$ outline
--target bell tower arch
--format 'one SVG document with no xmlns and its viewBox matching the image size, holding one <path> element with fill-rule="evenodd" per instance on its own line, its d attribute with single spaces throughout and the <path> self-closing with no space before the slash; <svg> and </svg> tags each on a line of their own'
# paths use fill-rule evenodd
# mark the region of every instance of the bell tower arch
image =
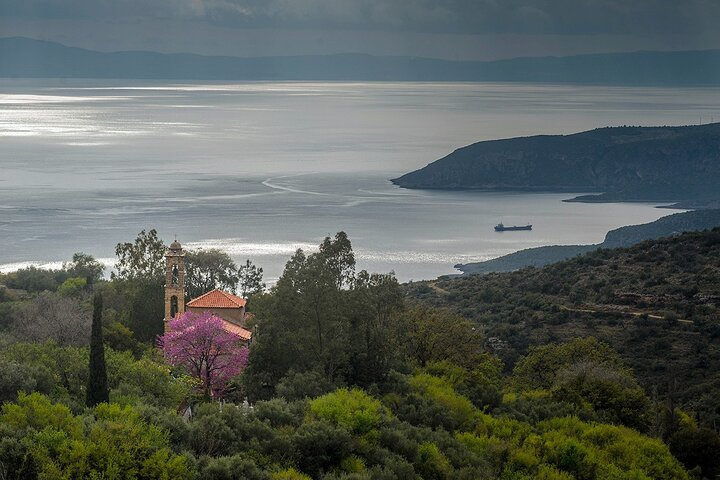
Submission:
<svg viewBox="0 0 720 480">
<path fill-rule="evenodd" d="M 172 242 L 165 255 L 166 260 L 165 283 L 165 323 L 179 314 L 183 314 L 185 310 L 184 289 L 186 269 L 185 271 L 184 257 L 185 255 L 179 242 L 176 240 Z"/>
</svg>

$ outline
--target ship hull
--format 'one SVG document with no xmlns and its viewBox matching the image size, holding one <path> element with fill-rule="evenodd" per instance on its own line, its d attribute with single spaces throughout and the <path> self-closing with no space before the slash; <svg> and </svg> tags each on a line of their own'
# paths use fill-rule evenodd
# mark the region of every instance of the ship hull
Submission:
<svg viewBox="0 0 720 480">
<path fill-rule="evenodd" d="M 496 226 L 495 229 L 496 232 L 509 231 L 528 231 L 532 230 L 532 225 L 528 225 L 524 226 Z"/>
</svg>

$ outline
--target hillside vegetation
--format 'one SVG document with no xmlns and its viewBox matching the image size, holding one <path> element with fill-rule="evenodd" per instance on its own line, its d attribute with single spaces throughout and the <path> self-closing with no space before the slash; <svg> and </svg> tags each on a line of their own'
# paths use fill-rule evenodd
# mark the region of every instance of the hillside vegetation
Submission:
<svg viewBox="0 0 720 480">
<path fill-rule="evenodd" d="M 26 269 L 0 277 L 0 381 L 0 478 L 45 479 L 200 479 L 207 480 L 544 479 L 553 480 L 714 478 L 720 471 L 720 434 L 698 426 L 692 415 L 649 390 L 645 391 L 628 365 L 610 345 L 590 337 L 536 346 L 517 362 L 506 365 L 484 345 L 500 345 L 501 340 L 486 338 L 474 322 L 445 310 L 413 306 L 393 275 L 357 271 L 350 241 L 343 232 L 325 239 L 315 253 L 295 252 L 273 289 L 251 293 L 248 303 L 257 332 L 239 375 L 232 363 L 232 377 L 207 388 L 213 373 L 192 367 L 227 347 L 209 321 L 181 329 L 187 315 L 172 320 L 158 347 L 156 332 L 162 332 L 161 301 L 152 285 L 162 286 L 164 244 L 153 231 L 141 232 L 134 243 L 118 243 L 116 273 L 109 281 L 102 278 L 102 264 L 82 253 L 58 271 Z M 104 344 L 106 400 L 91 403 L 87 392 L 100 367 L 88 357 Z M 214 275 L 236 271 L 220 251 L 203 260 L 202 271 Z M 180 335 L 206 340 L 182 351 L 172 347 L 172 337 Z M 516 309 L 531 309 L 512 281 L 506 283 Z M 231 289 L 242 286 L 238 277 L 211 286 Z M 510 307 L 503 302 L 497 321 L 514 318 Z M 191 271 L 197 281 L 200 252 L 194 252 Z M 710 255 L 707 236 L 697 246 Z M 94 332 L 88 349 L 89 311 Z M 562 324 L 563 312 L 559 307 L 552 317 Z M 654 258 L 630 258 L 642 266 Z M 577 268 L 589 276 L 595 264 Z M 210 341 L 211 348 L 192 353 Z"/>
<path fill-rule="evenodd" d="M 720 266 L 720 229 L 645 242 L 626 249 L 602 249 L 576 258 L 539 269 L 529 268 L 510 273 L 496 273 L 409 284 L 407 294 L 417 302 L 445 308 L 471 319 L 482 327 L 488 338 L 487 346 L 510 367 L 533 346 L 566 341 L 578 337 L 593 336 L 613 346 L 636 374 L 646 391 L 695 413 L 700 423 L 711 426 L 720 425 Z"/>
<path fill-rule="evenodd" d="M 419 170 L 407 174 L 393 180 L 396 185 L 409 188 L 450 189 L 505 189 L 559 191 L 601 191 L 604 195 L 577 197 L 583 201 L 615 201 L 619 200 L 676 201 L 717 199 L 720 195 L 717 186 L 720 181 L 720 123 L 692 126 L 664 127 L 607 127 L 570 135 L 545 135 L 479 142 L 459 149 Z"/>
</svg>

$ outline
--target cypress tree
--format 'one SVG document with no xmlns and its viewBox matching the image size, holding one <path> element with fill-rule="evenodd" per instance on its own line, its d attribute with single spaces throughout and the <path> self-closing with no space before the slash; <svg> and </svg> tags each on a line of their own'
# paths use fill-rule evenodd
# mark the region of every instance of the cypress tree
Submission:
<svg viewBox="0 0 720 480">
<path fill-rule="evenodd" d="M 93 315 L 91 337 L 89 363 L 89 375 L 88 379 L 86 403 L 88 407 L 93 407 L 100 403 L 109 402 L 109 393 L 107 383 L 107 378 L 102 331 L 102 296 L 98 291 L 93 298 Z"/>
</svg>

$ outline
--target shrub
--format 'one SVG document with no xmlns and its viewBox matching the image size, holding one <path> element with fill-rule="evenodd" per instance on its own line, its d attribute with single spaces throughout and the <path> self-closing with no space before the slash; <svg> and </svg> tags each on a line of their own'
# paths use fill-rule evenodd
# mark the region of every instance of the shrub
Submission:
<svg viewBox="0 0 720 480">
<path fill-rule="evenodd" d="M 337 468 L 341 463 L 351 452 L 353 446 L 351 437 L 346 430 L 325 421 L 320 420 L 304 424 L 296 431 L 292 438 L 298 466 L 305 472 L 309 473 L 313 478 L 317 478 L 324 472 L 332 468 Z"/>
<path fill-rule="evenodd" d="M 476 409 L 468 399 L 455 391 L 449 381 L 425 373 L 421 373 L 412 376 L 409 381 L 410 385 L 422 395 L 427 397 L 447 411 L 454 419 L 456 424 L 454 428 L 459 428 L 468 425 L 476 413 Z"/>
<path fill-rule="evenodd" d="M 284 426 L 290 426 L 297 427 L 301 424 L 307 406 L 306 402 L 299 401 L 297 402 L 288 402 L 282 398 L 275 398 L 271 400 L 257 402 L 254 406 L 254 413 L 259 419 L 268 421 L 273 427 L 278 428 Z"/>
<path fill-rule="evenodd" d="M 435 443 L 425 442 L 419 445 L 417 459 L 415 463 L 417 470 L 424 479 L 442 479 L 449 478 L 452 468 L 448 460 Z"/>
<path fill-rule="evenodd" d="M 13 435 L 23 437 L 27 448 L 27 455 L 32 458 L 32 467 L 40 478 L 158 478 L 189 479 L 195 476 L 189 457 L 173 454 L 169 448 L 167 434 L 156 426 L 147 424 L 132 408 L 111 404 L 99 404 L 87 418 L 74 417 L 66 406 L 52 403 L 48 398 L 38 393 L 19 395 L 17 404 L 5 403 L 0 412 L 0 429 L 5 428 Z M 10 478 L 18 477 L 21 472 L 7 472 Z"/>
<path fill-rule="evenodd" d="M 288 469 L 273 473 L 271 477 L 274 480 L 312 480 L 312 478 L 292 468 Z"/>
<path fill-rule="evenodd" d="M 276 392 L 277 396 L 282 397 L 289 401 L 317 397 L 333 390 L 337 387 L 324 376 L 320 371 L 310 370 L 305 372 L 301 372 L 291 371 L 280 380 L 276 388 Z"/>
<path fill-rule="evenodd" d="M 699 467 L 703 477 L 710 478 L 716 478 L 720 473 L 720 436 L 715 432 L 709 429 L 701 428 L 682 428 L 670 437 L 668 443 L 673 454 L 689 469 Z"/>
<path fill-rule="evenodd" d="M 251 459 L 244 455 L 234 455 L 214 458 L 206 458 L 201 461 L 199 466 L 198 477 L 204 480 L 270 480 L 270 475 L 265 472 Z"/>
<path fill-rule="evenodd" d="M 310 410 L 314 416 L 340 426 L 354 434 L 365 434 L 379 427 L 385 416 L 390 414 L 378 400 L 371 397 L 361 390 L 356 388 L 351 390 L 343 388 L 310 401 Z"/>
<path fill-rule="evenodd" d="M 76 277 L 66 279 L 57 289 L 59 294 L 66 297 L 75 296 L 79 294 L 86 288 L 87 284 L 87 280 L 84 278 Z"/>
</svg>

